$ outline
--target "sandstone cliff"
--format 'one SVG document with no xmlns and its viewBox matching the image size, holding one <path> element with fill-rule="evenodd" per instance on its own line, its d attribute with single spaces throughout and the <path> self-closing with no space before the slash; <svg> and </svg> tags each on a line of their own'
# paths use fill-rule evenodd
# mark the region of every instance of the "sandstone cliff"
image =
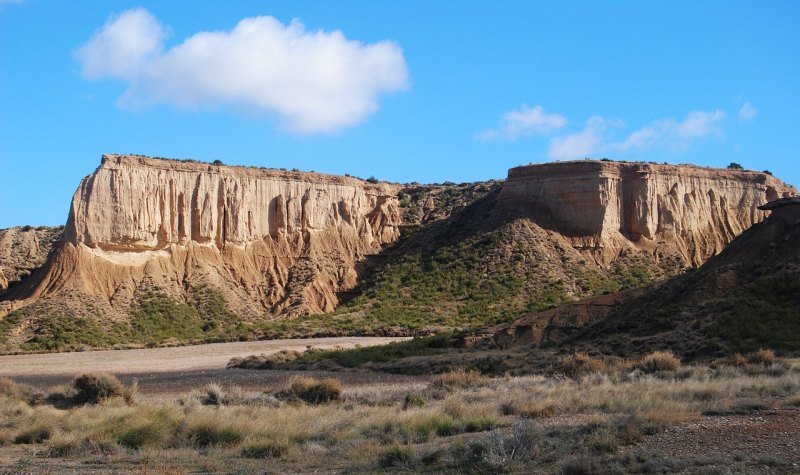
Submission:
<svg viewBox="0 0 800 475">
<path fill-rule="evenodd" d="M 409 334 L 443 327 L 462 328 L 503 321 L 563 302 L 646 284 L 682 272 L 686 266 L 702 264 L 744 229 L 764 218 L 758 206 L 770 199 L 796 193 L 795 189 L 766 174 L 679 166 L 587 161 L 534 165 L 512 169 L 506 182 L 404 186 L 329 175 L 106 154 L 99 168 L 83 180 L 74 196 L 64 235 L 43 266 L 3 295 L 0 304 L 0 347 L 46 349 L 57 332 L 70 348 L 132 342 L 155 343 L 252 337 L 254 328 L 268 336 L 352 333 Z M 553 310 L 546 334 L 567 333 L 583 320 Z M 346 297 L 352 304 L 318 319 L 290 317 L 334 311 Z M 591 308 L 588 318 L 607 313 L 606 303 Z M 278 317 L 280 324 L 261 325 Z M 63 324 L 74 330 L 58 333 Z"/>
<path fill-rule="evenodd" d="M 757 207 L 769 201 L 798 193 L 796 189 L 765 173 L 702 168 L 697 166 L 594 161 L 576 161 L 523 166 L 511 169 L 498 201 L 497 210 L 523 211 L 542 227 L 553 230 L 568 238 L 575 247 L 594 257 L 599 264 L 607 265 L 619 256 L 622 251 L 633 248 L 653 252 L 660 250 L 682 257 L 687 264 L 696 266 L 723 249 L 733 238 L 766 216 Z"/>
<path fill-rule="evenodd" d="M 399 237 L 398 187 L 386 184 L 373 184 L 354 178 L 157 159 L 135 156 L 105 155 L 99 168 L 83 180 L 74 196 L 63 240 L 51 261 L 13 296 L 31 301 L 47 298 L 91 302 L 96 310 L 122 319 L 137 299 L 137 295 L 155 289 L 181 301 L 195 288 L 208 286 L 220 292 L 232 310 L 243 317 L 330 311 L 337 305 L 336 292 L 356 284 L 358 261 Z"/>
</svg>

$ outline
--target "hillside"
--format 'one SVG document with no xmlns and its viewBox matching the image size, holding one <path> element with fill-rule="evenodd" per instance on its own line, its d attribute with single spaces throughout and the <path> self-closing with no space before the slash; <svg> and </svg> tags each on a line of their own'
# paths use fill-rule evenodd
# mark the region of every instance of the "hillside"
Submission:
<svg viewBox="0 0 800 475">
<path fill-rule="evenodd" d="M 230 166 L 108 154 L 94 173 L 83 180 L 74 197 L 64 235 L 43 266 L 7 293 L 0 304 L 0 344 L 6 351 L 173 343 L 309 335 L 364 334 L 398 335 L 427 333 L 448 329 L 476 328 L 586 297 L 635 287 L 677 274 L 719 252 L 735 235 L 764 218 L 758 207 L 770 199 L 795 193 L 795 189 L 764 173 L 651 164 L 586 161 L 534 165 L 512 169 L 506 182 L 430 185 L 401 185 L 314 173 Z"/>
<path fill-rule="evenodd" d="M 510 323 L 490 328 L 475 342 L 476 348 L 523 348 L 558 340 L 561 351 L 587 351 L 593 353 L 625 355 L 644 353 L 659 349 L 669 349 L 686 358 L 702 358 L 737 352 L 748 352 L 764 347 L 791 354 L 800 353 L 800 197 L 774 201 L 761 208 L 773 212 L 767 219 L 754 225 L 737 238 L 724 250 L 696 270 L 644 288 L 587 300 L 548 311 L 521 317 Z"/>
</svg>

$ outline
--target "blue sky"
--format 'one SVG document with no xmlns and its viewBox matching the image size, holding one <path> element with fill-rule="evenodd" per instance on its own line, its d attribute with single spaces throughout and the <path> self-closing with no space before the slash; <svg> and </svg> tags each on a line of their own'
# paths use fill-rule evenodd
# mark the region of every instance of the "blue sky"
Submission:
<svg viewBox="0 0 800 475">
<path fill-rule="evenodd" d="M 470 181 L 504 177 L 508 168 L 525 163 L 586 157 L 724 166 L 735 161 L 751 169 L 768 169 L 784 180 L 800 186 L 800 3 L 751 1 L 481 2 L 187 1 L 96 1 L 0 0 L 0 227 L 65 223 L 72 194 L 81 178 L 97 168 L 102 153 L 130 153 L 258 166 L 294 168 L 406 182 Z"/>
</svg>

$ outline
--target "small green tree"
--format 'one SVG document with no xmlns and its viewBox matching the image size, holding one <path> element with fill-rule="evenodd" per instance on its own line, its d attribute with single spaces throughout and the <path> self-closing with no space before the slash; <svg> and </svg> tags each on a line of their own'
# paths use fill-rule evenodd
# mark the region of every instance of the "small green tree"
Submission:
<svg viewBox="0 0 800 475">
<path fill-rule="evenodd" d="M 727 169 L 732 170 L 743 170 L 743 166 L 738 163 L 732 162 L 727 166 Z"/>
</svg>

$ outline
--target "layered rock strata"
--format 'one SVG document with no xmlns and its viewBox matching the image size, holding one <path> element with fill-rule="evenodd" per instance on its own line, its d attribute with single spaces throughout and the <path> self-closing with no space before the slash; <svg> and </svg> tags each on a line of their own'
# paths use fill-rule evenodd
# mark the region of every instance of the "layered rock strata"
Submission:
<svg viewBox="0 0 800 475">
<path fill-rule="evenodd" d="M 396 196 L 399 187 L 383 183 L 373 184 L 355 178 L 148 158 L 143 156 L 105 155 L 99 168 L 83 180 L 73 198 L 64 237 L 51 260 L 13 296 L 30 301 L 42 299 L 92 300 L 100 312 L 122 317 L 137 300 L 137 295 L 154 289 L 182 301 L 194 287 L 211 287 L 219 292 L 233 311 L 245 317 L 331 311 L 337 304 L 336 292 L 356 284 L 358 262 L 399 237 L 400 214 Z"/>
<path fill-rule="evenodd" d="M 539 225 L 559 233 L 568 238 L 576 248 L 585 251 L 601 264 L 607 265 L 627 249 L 639 249 L 656 253 L 663 250 L 669 254 L 681 256 L 687 264 L 698 266 L 711 256 L 718 253 L 736 236 L 764 218 L 765 214 L 757 206 L 776 199 L 796 194 L 797 190 L 766 173 L 703 168 L 689 165 L 662 165 L 656 164 L 595 161 L 576 161 L 523 166 L 511 169 L 499 197 L 497 210 L 523 212 Z"/>
</svg>

